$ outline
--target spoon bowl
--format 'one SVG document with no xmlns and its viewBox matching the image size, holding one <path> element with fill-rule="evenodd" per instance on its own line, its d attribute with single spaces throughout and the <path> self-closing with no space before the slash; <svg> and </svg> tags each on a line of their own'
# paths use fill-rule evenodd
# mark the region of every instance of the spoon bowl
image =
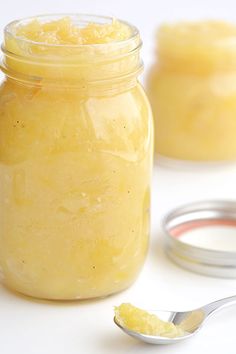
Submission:
<svg viewBox="0 0 236 354">
<path fill-rule="evenodd" d="M 190 311 L 181 312 L 173 311 L 148 311 L 155 315 L 160 319 L 167 322 L 170 322 L 181 327 L 184 331 L 184 335 L 176 337 L 167 337 L 155 335 L 150 335 L 131 330 L 121 325 L 114 316 L 114 321 L 116 325 L 128 335 L 144 342 L 152 344 L 173 344 L 190 338 L 198 332 L 204 323 L 212 314 L 221 309 L 231 305 L 236 304 L 236 295 L 231 297 L 225 298 L 211 303 L 194 310 Z"/>
</svg>

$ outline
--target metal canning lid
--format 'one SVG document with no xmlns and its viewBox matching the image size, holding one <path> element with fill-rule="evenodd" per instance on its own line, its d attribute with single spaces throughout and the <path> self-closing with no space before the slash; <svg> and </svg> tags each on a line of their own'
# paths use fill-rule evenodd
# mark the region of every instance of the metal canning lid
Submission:
<svg viewBox="0 0 236 354">
<path fill-rule="evenodd" d="M 197 202 L 180 207 L 170 212 L 164 219 L 162 225 L 165 235 L 165 249 L 168 256 L 177 264 L 192 271 L 207 275 L 228 278 L 236 278 L 236 202 L 232 201 L 205 201 L 201 202 Z"/>
</svg>

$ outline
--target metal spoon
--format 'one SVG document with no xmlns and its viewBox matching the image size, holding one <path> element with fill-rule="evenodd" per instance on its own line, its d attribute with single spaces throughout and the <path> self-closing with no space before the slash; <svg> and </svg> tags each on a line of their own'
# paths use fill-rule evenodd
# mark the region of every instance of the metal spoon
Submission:
<svg viewBox="0 0 236 354">
<path fill-rule="evenodd" d="M 167 321 L 179 326 L 184 330 L 186 334 L 180 337 L 171 338 L 160 336 L 155 336 L 144 334 L 130 330 L 124 327 L 117 322 L 115 318 L 114 319 L 115 324 L 120 328 L 127 334 L 139 340 L 143 341 L 147 343 L 156 344 L 169 344 L 176 343 L 189 338 L 196 334 L 200 329 L 205 321 L 215 312 L 230 305 L 236 304 L 236 296 L 232 296 L 211 303 L 199 308 L 195 310 L 183 312 L 167 311 L 149 311 L 158 316 L 162 320 Z"/>
</svg>

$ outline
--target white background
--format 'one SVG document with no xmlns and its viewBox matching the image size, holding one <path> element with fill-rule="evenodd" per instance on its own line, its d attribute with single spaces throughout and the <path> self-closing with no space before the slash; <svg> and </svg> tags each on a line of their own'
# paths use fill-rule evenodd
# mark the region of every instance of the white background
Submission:
<svg viewBox="0 0 236 354">
<path fill-rule="evenodd" d="M 168 347 L 157 347 L 140 343 L 124 335 L 112 322 L 113 306 L 128 301 L 145 308 L 172 309 L 190 309 L 219 298 L 236 294 L 236 280 L 217 279 L 194 274 L 177 267 L 167 259 L 163 251 L 163 236 L 160 229 L 160 220 L 171 208 L 189 201 L 205 199 L 236 199 L 236 166 L 225 165 L 217 168 L 188 168 L 179 170 L 160 167 L 155 167 L 153 182 L 152 233 L 149 254 L 143 271 L 137 282 L 127 291 L 109 298 L 91 302 L 53 303 L 33 300 L 13 294 L 0 286 L 0 354 L 113 354 L 166 353 L 197 354 L 201 353 L 216 354 L 236 354 L 236 308 L 233 307 L 215 315 L 195 338 L 184 343 Z M 148 0 L 118 0 L 114 1 L 76 0 L 41 0 L 37 1 L 17 0 L 1 0 L 0 11 L 0 27 L 1 33 L 5 24 L 14 19 L 42 13 L 80 12 L 112 15 L 133 22 L 140 30 L 144 43 L 143 56 L 147 72 L 152 59 L 155 27 L 161 22 L 185 19 L 214 18 L 235 19 L 236 0 L 200 0 L 196 1 L 186 0 L 177 1 L 173 0 L 152 1 Z"/>
</svg>

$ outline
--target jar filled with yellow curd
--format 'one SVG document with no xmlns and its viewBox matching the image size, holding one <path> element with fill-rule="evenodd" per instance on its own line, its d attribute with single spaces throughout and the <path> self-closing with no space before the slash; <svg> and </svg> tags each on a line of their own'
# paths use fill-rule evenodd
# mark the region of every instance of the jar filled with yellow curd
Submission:
<svg viewBox="0 0 236 354">
<path fill-rule="evenodd" d="M 236 160 L 236 25 L 220 21 L 200 21 L 162 25 L 158 31 L 157 42 L 157 59 L 150 72 L 148 80 L 148 91 L 154 114 L 155 128 L 155 152 L 159 155 L 173 159 L 199 161 L 225 161 Z"/>
<path fill-rule="evenodd" d="M 26 19 L 10 23 L 5 29 L 1 68 L 6 77 L 0 88 L 0 271 L 2 282 L 11 289 L 33 297 L 49 299 L 85 299 L 105 296 L 123 290 L 132 284 L 141 269 L 147 252 L 149 229 L 150 184 L 152 165 L 152 117 L 149 103 L 137 78 L 142 68 L 140 53 L 141 42 L 138 30 L 125 22 L 106 17 L 83 15 L 58 16 L 52 15 Z"/>
</svg>

